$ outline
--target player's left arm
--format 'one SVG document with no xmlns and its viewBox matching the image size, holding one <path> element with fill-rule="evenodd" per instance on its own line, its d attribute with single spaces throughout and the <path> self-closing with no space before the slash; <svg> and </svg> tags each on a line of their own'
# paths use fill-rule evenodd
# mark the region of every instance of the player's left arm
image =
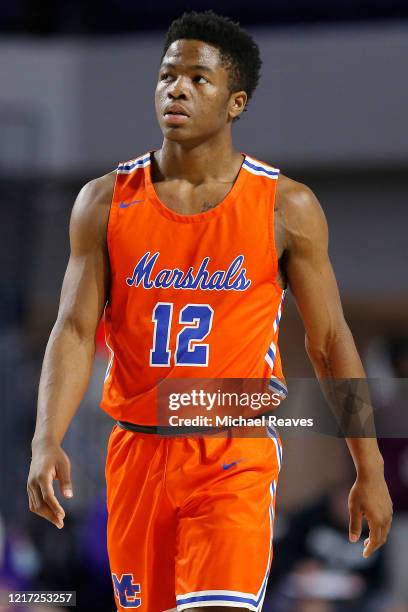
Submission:
<svg viewBox="0 0 408 612">
<path fill-rule="evenodd" d="M 278 229 L 284 251 L 285 274 L 303 321 L 305 329 L 305 345 L 318 379 L 340 379 L 365 378 L 365 373 L 350 330 L 344 317 L 337 284 L 328 253 L 328 229 L 324 213 L 316 197 L 309 187 L 291 180 L 280 194 L 276 215 Z M 355 465 L 357 476 L 349 497 L 350 524 L 349 529 L 350 542 L 357 541 L 361 535 L 363 516 L 368 521 L 370 537 L 366 539 L 363 555 L 367 557 L 385 542 L 390 528 L 392 517 L 392 504 L 384 477 L 384 464 L 378 446 L 376 437 L 347 437 L 346 441 Z"/>
</svg>

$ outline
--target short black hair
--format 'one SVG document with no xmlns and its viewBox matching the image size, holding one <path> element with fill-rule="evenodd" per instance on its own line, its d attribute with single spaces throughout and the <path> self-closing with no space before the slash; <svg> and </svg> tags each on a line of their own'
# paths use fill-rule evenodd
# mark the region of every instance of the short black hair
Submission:
<svg viewBox="0 0 408 612">
<path fill-rule="evenodd" d="M 172 22 L 167 32 L 161 59 L 162 60 L 170 45 L 177 40 L 184 39 L 194 39 L 210 44 L 219 50 L 222 61 L 230 72 L 229 87 L 231 92 L 243 90 L 247 93 L 248 101 L 252 96 L 259 81 L 262 62 L 258 45 L 249 34 L 242 29 L 239 23 L 208 10 L 203 12 L 187 12 Z"/>
</svg>

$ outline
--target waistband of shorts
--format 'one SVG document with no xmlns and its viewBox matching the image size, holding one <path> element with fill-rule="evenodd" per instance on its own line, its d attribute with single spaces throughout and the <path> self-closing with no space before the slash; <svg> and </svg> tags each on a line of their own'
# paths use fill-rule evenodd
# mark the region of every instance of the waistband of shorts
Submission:
<svg viewBox="0 0 408 612">
<path fill-rule="evenodd" d="M 141 425 L 117 419 L 116 424 L 121 428 L 128 431 L 132 431 L 136 433 L 150 434 L 164 436 L 176 437 L 182 435 L 190 435 L 203 433 L 208 434 L 214 434 L 230 430 L 230 427 L 219 427 L 219 428 L 207 426 L 198 427 L 182 426 L 159 426 Z"/>
</svg>

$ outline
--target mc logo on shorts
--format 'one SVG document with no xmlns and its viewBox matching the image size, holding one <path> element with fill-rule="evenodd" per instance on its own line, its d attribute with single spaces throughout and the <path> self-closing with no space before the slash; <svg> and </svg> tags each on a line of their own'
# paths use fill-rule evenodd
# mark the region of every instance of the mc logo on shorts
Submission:
<svg viewBox="0 0 408 612">
<path fill-rule="evenodd" d="M 112 573 L 112 577 L 115 594 L 119 600 L 121 606 L 125 608 L 135 608 L 141 606 L 141 598 L 137 596 L 140 592 L 140 583 L 133 583 L 134 578 L 132 574 L 122 574 L 119 579 L 116 574 Z"/>
</svg>

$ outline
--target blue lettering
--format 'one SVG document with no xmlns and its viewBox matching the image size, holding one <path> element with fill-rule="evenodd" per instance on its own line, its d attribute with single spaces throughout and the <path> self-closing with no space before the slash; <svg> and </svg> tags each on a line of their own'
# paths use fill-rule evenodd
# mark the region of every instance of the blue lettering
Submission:
<svg viewBox="0 0 408 612">
<path fill-rule="evenodd" d="M 155 262 L 159 256 L 159 252 L 156 252 L 151 258 L 149 262 L 148 259 L 150 252 L 146 252 L 144 256 L 140 260 L 134 269 L 132 277 L 128 277 L 125 282 L 130 286 L 138 286 L 143 279 L 143 286 L 146 288 L 150 288 L 153 286 L 153 282 L 150 279 L 150 275 Z M 147 279 L 144 278 L 147 276 Z"/>
<path fill-rule="evenodd" d="M 121 607 L 128 608 L 135 608 L 141 606 L 141 598 L 137 596 L 140 592 L 140 583 L 135 584 L 133 581 L 133 574 L 122 574 L 120 578 L 112 572 L 112 577 L 115 594 L 119 600 Z"/>
<path fill-rule="evenodd" d="M 205 257 L 202 261 L 197 272 L 194 272 L 193 267 L 189 267 L 186 273 L 177 268 L 172 269 L 164 268 L 158 271 L 155 277 L 153 277 L 153 268 L 158 258 L 160 253 L 156 252 L 152 255 L 147 251 L 141 258 L 135 266 L 131 277 L 126 278 L 126 282 L 128 286 L 139 286 L 141 283 L 145 289 L 150 289 L 153 287 L 166 289 L 170 287 L 177 289 L 227 290 L 244 291 L 251 285 L 251 280 L 246 278 L 246 268 L 243 268 L 244 256 L 240 255 L 235 258 L 230 265 L 227 270 L 216 270 L 211 274 L 207 269 L 207 265 L 210 261 L 210 257 Z"/>
<path fill-rule="evenodd" d="M 205 257 L 201 264 L 199 269 L 197 275 L 196 279 L 194 280 L 191 288 L 195 289 L 199 287 L 199 286 L 201 282 L 201 289 L 206 289 L 209 287 L 205 284 L 208 279 L 209 274 L 207 270 L 205 269 L 210 258 L 209 257 Z"/>
<path fill-rule="evenodd" d="M 227 288 L 232 288 L 228 285 L 229 281 L 236 273 L 241 266 L 244 258 L 241 254 L 235 258 L 228 269 L 227 272 L 225 280 L 225 284 Z"/>
<path fill-rule="evenodd" d="M 208 284 L 208 288 L 211 289 L 216 289 L 220 290 L 222 289 L 224 285 L 223 281 L 225 274 L 225 272 L 221 270 L 216 270 L 211 276 Z"/>
<path fill-rule="evenodd" d="M 158 275 L 156 277 L 154 282 L 154 286 L 157 288 L 162 287 L 162 288 L 166 288 L 170 287 L 173 282 L 173 279 L 171 278 L 172 274 L 172 270 L 165 269 L 161 271 L 160 271 Z"/>
</svg>

